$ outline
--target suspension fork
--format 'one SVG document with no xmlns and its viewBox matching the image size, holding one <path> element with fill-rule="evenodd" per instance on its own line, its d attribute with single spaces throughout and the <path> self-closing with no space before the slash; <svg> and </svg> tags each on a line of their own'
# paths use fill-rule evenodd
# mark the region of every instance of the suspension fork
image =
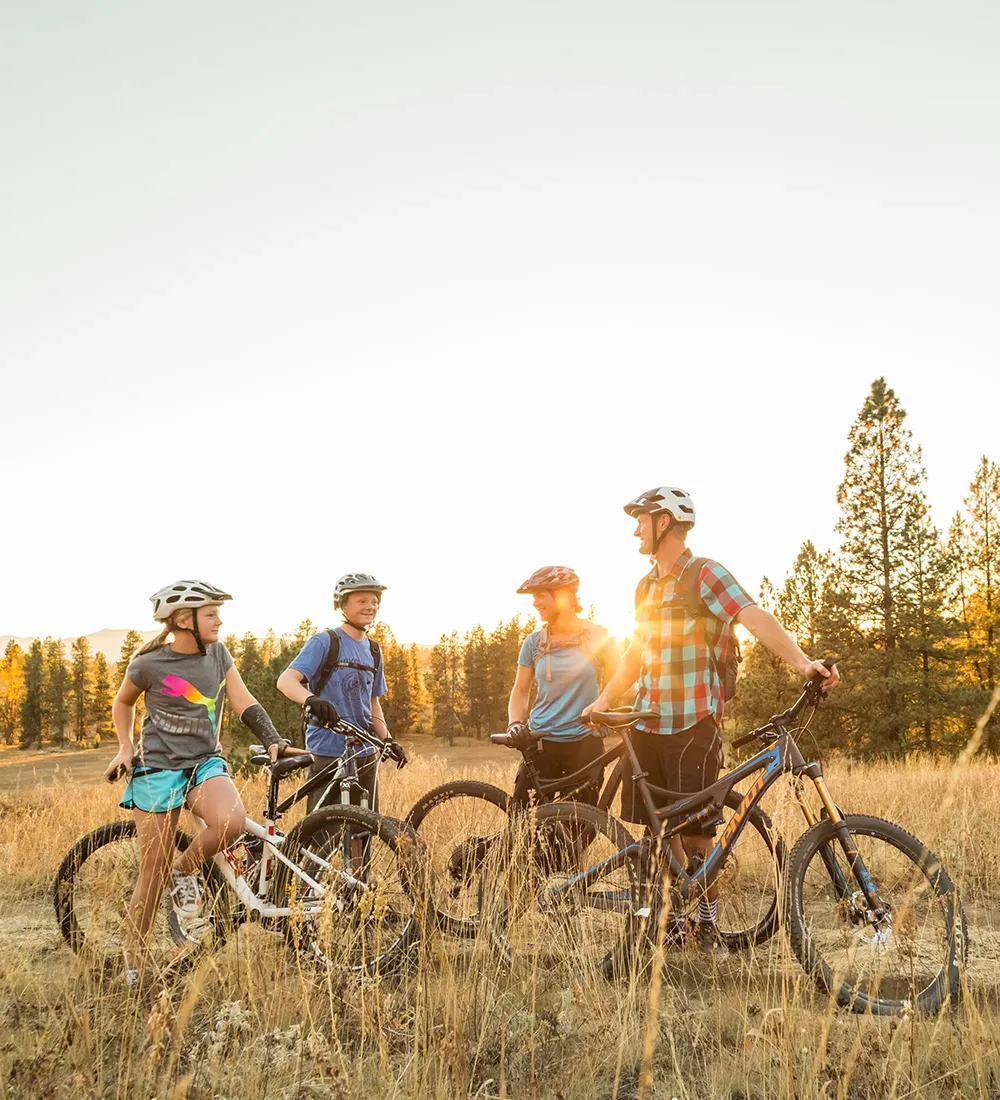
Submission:
<svg viewBox="0 0 1000 1100">
<path fill-rule="evenodd" d="M 842 901 L 850 895 L 850 887 L 847 879 L 837 862 L 835 850 L 830 842 L 821 845 L 820 855 L 833 884 L 835 893 L 838 899 Z M 812 827 L 818 823 L 820 818 L 813 810 L 807 798 L 801 775 L 796 775 L 794 781 L 794 791 L 796 799 L 802 811 L 808 826 Z"/>
<path fill-rule="evenodd" d="M 841 812 L 832 798 L 818 763 L 812 763 L 803 773 L 812 779 L 825 811 L 833 826 L 839 844 L 844 853 L 852 875 L 860 888 L 869 909 L 873 911 L 881 911 L 882 905 L 874 881 L 867 868 Z M 845 900 L 852 893 L 849 882 L 840 869 L 832 843 L 826 843 L 820 849 L 821 857 L 831 877 L 838 900 Z"/>
</svg>

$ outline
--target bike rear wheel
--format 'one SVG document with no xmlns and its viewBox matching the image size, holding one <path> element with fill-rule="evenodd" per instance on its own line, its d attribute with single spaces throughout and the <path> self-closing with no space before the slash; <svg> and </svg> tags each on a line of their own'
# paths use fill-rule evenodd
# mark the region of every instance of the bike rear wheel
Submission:
<svg viewBox="0 0 1000 1100">
<path fill-rule="evenodd" d="M 716 879 L 718 898 L 717 926 L 722 940 L 732 952 L 763 943 L 773 936 L 779 925 L 781 894 L 781 878 L 786 860 L 786 851 L 767 814 L 755 806 L 749 816 L 738 841 L 729 854 Z M 626 756 L 618 760 L 601 794 L 598 807 L 610 813 L 630 762 Z M 742 794 L 732 789 L 726 795 L 719 832 L 723 831 L 742 802 Z M 687 916 L 693 921 L 697 902 Z"/>
<path fill-rule="evenodd" d="M 960 970 L 967 956 L 967 934 L 964 915 L 954 885 L 935 855 L 907 831 L 888 821 L 865 815 L 847 815 L 844 820 L 874 885 L 879 907 L 873 913 L 837 836 L 834 823 L 826 819 L 811 827 L 797 842 L 790 857 L 786 888 L 787 925 L 791 946 L 803 967 L 824 991 L 855 1012 L 889 1015 L 911 1010 L 932 1015 L 960 991 Z M 845 897 L 834 879 L 848 883 L 852 892 Z"/>
<path fill-rule="evenodd" d="M 71 949 L 102 969 L 119 966 L 128 935 L 128 906 L 139 875 L 139 844 L 134 820 L 120 820 L 105 825 L 82 837 L 66 855 L 55 877 L 53 898 L 59 930 Z M 196 942 L 185 937 L 174 918 L 168 894 L 169 877 L 147 940 L 146 954 L 147 966 L 178 969 L 198 951 L 221 944 L 231 926 L 231 914 L 223 880 L 213 865 L 207 863 L 199 871 L 202 893 L 202 912 L 207 921 L 207 934 Z M 173 838 L 176 850 L 183 851 L 192 839 L 179 829 Z"/>
<path fill-rule="evenodd" d="M 438 786 L 421 797 L 408 813 L 405 822 L 416 831 L 429 850 L 431 862 L 435 918 L 441 931 L 462 937 L 474 937 L 478 932 L 483 901 L 482 866 L 491 849 L 504 841 L 508 828 L 509 796 L 497 786 L 473 780 L 459 780 Z"/>
<path fill-rule="evenodd" d="M 322 888 L 321 894 L 282 863 L 273 880 L 270 895 L 273 903 L 293 910 L 283 926 L 291 946 L 326 968 L 347 970 L 355 974 L 372 975 L 397 967 L 417 940 L 430 911 L 429 872 L 426 849 L 408 825 L 360 807 L 339 804 L 310 813 L 289 834 L 282 851 Z"/>
</svg>

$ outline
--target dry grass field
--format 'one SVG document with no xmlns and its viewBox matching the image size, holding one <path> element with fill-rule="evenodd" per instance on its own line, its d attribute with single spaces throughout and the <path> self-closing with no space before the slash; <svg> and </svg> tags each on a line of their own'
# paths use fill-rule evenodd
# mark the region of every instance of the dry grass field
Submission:
<svg viewBox="0 0 1000 1100">
<path fill-rule="evenodd" d="M 84 775 L 44 772 L 44 784 L 30 789 L 27 773 L 0 793 L 0 1098 L 127 1098 L 131 1100 L 285 1100 L 321 1098 L 632 1098 L 882 1098 L 1000 1096 L 1000 920 L 1000 798 L 997 793 L 998 766 L 981 761 L 962 768 L 916 762 L 888 767 L 829 766 L 826 775 L 843 809 L 885 816 L 909 828 L 940 856 L 963 892 L 972 944 L 964 1003 L 934 1019 L 861 1017 L 831 1006 L 804 977 L 780 935 L 763 947 L 718 961 L 684 951 L 668 952 L 652 998 L 648 979 L 621 986 L 558 965 L 502 967 L 485 945 L 428 934 L 404 972 L 365 982 L 320 973 L 296 960 L 277 935 L 245 925 L 230 942 L 183 975 L 128 996 L 119 979 L 94 973 L 63 944 L 55 924 L 50 894 L 53 876 L 66 850 L 81 834 L 120 815 L 115 790 Z M 427 788 L 463 773 L 507 786 L 515 769 L 509 753 L 462 749 L 453 756 L 424 753 L 403 771 L 385 770 L 384 810 L 400 817 Z M 778 792 L 767 807 L 789 839 L 802 829 L 788 796 Z M 250 812 L 259 811 L 263 784 L 256 778 L 244 790 Z"/>
</svg>

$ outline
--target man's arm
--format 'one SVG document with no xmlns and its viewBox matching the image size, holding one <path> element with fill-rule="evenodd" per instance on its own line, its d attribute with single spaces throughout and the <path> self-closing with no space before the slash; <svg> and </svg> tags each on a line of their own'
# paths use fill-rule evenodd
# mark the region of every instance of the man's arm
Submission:
<svg viewBox="0 0 1000 1100">
<path fill-rule="evenodd" d="M 839 674 L 835 666 L 829 669 L 820 661 L 811 660 L 771 613 L 754 604 L 744 608 L 733 621 L 745 627 L 774 654 L 789 664 L 804 677 L 809 678 L 817 672 L 826 679 L 824 690 L 829 691 L 839 684 Z"/>
</svg>

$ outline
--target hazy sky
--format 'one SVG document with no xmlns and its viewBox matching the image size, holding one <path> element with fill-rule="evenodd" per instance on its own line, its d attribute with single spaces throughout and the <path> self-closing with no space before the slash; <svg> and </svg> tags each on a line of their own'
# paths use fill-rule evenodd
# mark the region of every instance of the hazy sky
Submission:
<svg viewBox="0 0 1000 1100">
<path fill-rule="evenodd" d="M 304 616 L 327 622 L 331 582 L 344 570 L 371 570 L 389 585 L 383 613 L 401 638 L 420 641 L 529 608 L 512 590 L 538 564 L 575 566 L 601 619 L 621 630 L 643 563 L 620 505 L 651 484 L 678 483 L 694 494 L 701 517 L 691 546 L 720 559 L 754 592 L 765 572 L 780 581 L 804 538 L 830 546 L 847 428 L 879 373 L 897 390 L 924 451 L 935 518 L 946 527 L 984 451 L 997 458 L 1000 267 L 1000 19 L 996 3 L 514 3 L 327 3 L 23 4 L 6 11 L 0 49 L 3 202 L 0 206 L 0 430 L 6 454 L 0 536 L 0 634 L 75 634 L 109 626 L 149 626 L 147 595 L 177 577 L 200 576 L 235 593 L 226 627 L 289 629 Z"/>
</svg>

